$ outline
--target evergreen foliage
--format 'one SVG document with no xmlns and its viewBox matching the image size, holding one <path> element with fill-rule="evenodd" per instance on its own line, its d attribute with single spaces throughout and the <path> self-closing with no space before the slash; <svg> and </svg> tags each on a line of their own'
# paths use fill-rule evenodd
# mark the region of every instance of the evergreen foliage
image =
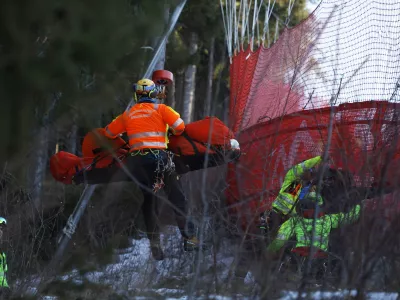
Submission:
<svg viewBox="0 0 400 300">
<path fill-rule="evenodd" d="M 146 54 L 141 47 L 146 45 L 152 37 L 161 33 L 163 11 L 154 8 L 162 4 L 164 0 L 140 1 L 117 0 L 113 1 L 81 1 L 77 0 L 61 1 L 23 1 L 5 0 L 0 3 L 0 94 L 2 105 L 0 127 L 6 128 L 0 149 L 0 161 L 10 160 L 18 151 L 20 147 L 30 141 L 37 127 L 41 125 L 55 93 L 59 93 L 61 97 L 51 118 L 52 122 L 74 107 L 86 118 L 98 118 L 101 113 L 117 105 L 116 97 L 128 97 L 130 93 L 130 82 L 137 79 L 145 64 Z"/>
</svg>

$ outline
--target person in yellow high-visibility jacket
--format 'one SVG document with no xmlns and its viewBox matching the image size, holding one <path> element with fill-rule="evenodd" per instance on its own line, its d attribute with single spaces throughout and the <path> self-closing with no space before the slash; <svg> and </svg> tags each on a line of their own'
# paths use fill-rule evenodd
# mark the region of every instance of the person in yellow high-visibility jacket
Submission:
<svg viewBox="0 0 400 300">
<path fill-rule="evenodd" d="M 277 197 L 274 201 L 272 205 L 272 209 L 284 215 L 291 214 L 296 214 L 296 210 L 294 208 L 296 202 L 301 195 L 312 197 L 317 197 L 312 192 L 308 193 L 307 192 L 311 186 L 310 187 L 310 182 L 312 178 L 313 169 L 320 164 L 322 160 L 321 156 L 316 156 L 316 157 L 306 160 L 295 166 L 290 169 L 286 174 L 281 188 Z M 320 206 L 324 203 L 321 196 L 315 199 Z"/>
<path fill-rule="evenodd" d="M 316 194 L 316 187 L 312 180 L 316 171 L 322 160 L 321 156 L 317 156 L 304 161 L 292 167 L 286 174 L 282 185 L 278 195 L 272 204 L 272 211 L 267 215 L 269 228 L 273 231 L 279 227 L 285 220 L 291 216 L 296 215 L 296 210 L 294 209 L 297 202 L 304 199 L 311 200 L 321 205 L 323 204 L 323 200 L 321 196 Z M 265 214 L 262 218 L 266 218 Z M 260 226 L 263 228 L 263 224 Z"/>
<path fill-rule="evenodd" d="M 0 299 L 6 299 L 9 297 L 10 293 L 10 289 L 7 280 L 7 274 L 8 268 L 7 264 L 6 255 L 5 253 L 2 249 L 0 252 Z M 2 243 L 3 237 L 3 233 L 6 228 L 7 224 L 6 218 L 0 217 L 0 240 Z"/>
<path fill-rule="evenodd" d="M 261 223 L 260 228 L 265 229 L 268 227 L 272 237 L 275 238 L 275 235 L 281 224 L 292 216 L 296 215 L 296 208 L 297 200 L 302 199 L 314 201 L 320 204 L 324 203 L 321 196 L 317 196 L 316 188 L 313 182 L 314 175 L 318 166 L 322 161 L 321 155 L 316 157 L 306 160 L 292 167 L 286 174 L 281 188 L 278 195 L 272 205 L 272 211 L 264 212 L 261 216 Z M 246 276 L 248 269 L 247 255 L 242 254 L 238 259 L 237 268 L 234 274 L 235 278 L 242 280 Z M 247 243 L 245 247 L 252 251 L 255 246 L 251 243 Z"/>
</svg>

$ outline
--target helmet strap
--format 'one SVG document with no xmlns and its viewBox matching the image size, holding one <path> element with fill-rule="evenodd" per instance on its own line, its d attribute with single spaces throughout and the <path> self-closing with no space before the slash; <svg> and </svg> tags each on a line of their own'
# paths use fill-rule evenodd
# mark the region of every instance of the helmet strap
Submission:
<svg viewBox="0 0 400 300">
<path fill-rule="evenodd" d="M 157 101 L 157 99 L 156 98 L 152 98 L 145 96 L 140 97 L 137 101 L 137 103 L 156 103 Z"/>
</svg>

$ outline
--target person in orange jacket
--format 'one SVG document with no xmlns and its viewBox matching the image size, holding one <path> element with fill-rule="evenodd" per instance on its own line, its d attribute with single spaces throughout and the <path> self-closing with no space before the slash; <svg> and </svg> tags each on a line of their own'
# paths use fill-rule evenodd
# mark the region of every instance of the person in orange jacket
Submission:
<svg viewBox="0 0 400 300">
<path fill-rule="evenodd" d="M 113 176 L 117 177 L 116 181 L 123 181 L 132 177 L 138 182 L 144 197 L 142 208 L 153 255 L 157 259 L 162 259 L 163 255 L 159 242 L 158 228 L 155 219 L 155 202 L 154 191 L 158 188 L 157 183 L 162 183 L 165 176 L 167 192 L 172 188 L 174 196 L 168 198 L 174 202 L 177 224 L 184 239 L 184 249 L 188 251 L 198 249 L 200 243 L 194 234 L 194 225 L 185 218 L 186 198 L 177 179 L 178 177 L 171 167 L 172 161 L 167 152 L 168 134 L 179 135 L 183 133 L 185 125 L 179 114 L 169 106 L 157 102 L 158 90 L 153 81 L 148 79 L 140 79 L 134 86 L 134 95 L 136 104 L 129 108 L 105 127 L 105 135 L 110 138 L 115 138 L 126 131 L 130 148 L 128 157 L 125 164 L 131 174 L 127 174 L 122 169 Z M 185 230 L 187 224 L 188 231 Z"/>
</svg>

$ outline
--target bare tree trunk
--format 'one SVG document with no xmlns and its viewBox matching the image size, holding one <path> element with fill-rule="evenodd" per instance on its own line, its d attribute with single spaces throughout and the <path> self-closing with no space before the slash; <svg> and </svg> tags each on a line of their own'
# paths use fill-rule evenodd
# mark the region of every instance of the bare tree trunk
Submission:
<svg viewBox="0 0 400 300">
<path fill-rule="evenodd" d="M 176 104 L 175 93 L 175 88 L 176 76 L 174 80 L 172 83 L 169 87 L 168 95 L 167 100 L 168 105 L 175 109 Z"/>
<path fill-rule="evenodd" d="M 185 123 L 190 123 L 192 119 L 194 103 L 195 96 L 196 74 L 196 65 L 192 64 L 192 65 L 187 66 L 185 73 L 185 85 L 184 89 L 183 108 L 183 119 Z M 190 48 L 189 46 L 190 55 L 192 56 L 196 54 L 198 46 L 197 42 L 198 40 L 197 34 L 193 33 L 191 35 Z"/>
<path fill-rule="evenodd" d="M 177 72 L 176 73 L 176 81 L 175 79 L 176 86 L 175 84 L 174 106 L 171 104 L 172 107 L 178 111 L 183 111 L 183 104 L 184 84 L 184 73 L 183 71 L 179 71 Z"/>
<path fill-rule="evenodd" d="M 77 137 L 78 131 L 77 118 L 77 114 L 78 113 L 74 112 L 72 114 L 72 122 L 71 130 L 69 135 L 68 146 L 68 151 L 73 154 L 76 154 L 77 150 Z"/>
<path fill-rule="evenodd" d="M 32 176 L 33 181 L 32 182 L 32 188 L 31 192 L 32 200 L 34 205 L 37 209 L 40 207 L 42 190 L 46 171 L 48 157 L 47 153 L 48 147 L 49 130 L 48 126 L 42 126 L 39 130 L 37 137 L 37 142 L 35 146 L 36 150 L 34 154 L 36 159 L 34 169 Z"/>
<path fill-rule="evenodd" d="M 56 94 L 53 97 L 52 102 L 49 108 L 45 114 L 42 119 L 42 124 L 37 136 L 37 143 L 35 146 L 36 151 L 34 155 L 35 160 L 34 169 L 32 176 L 32 180 L 31 191 L 32 201 L 37 210 L 40 208 L 41 202 L 41 198 L 43 183 L 45 177 L 47 166 L 48 156 L 49 134 L 50 119 L 53 112 L 60 97 L 60 95 Z"/>
<path fill-rule="evenodd" d="M 221 58 L 221 62 L 224 64 L 222 70 L 219 72 L 216 84 L 215 92 L 214 96 L 213 103 L 219 103 L 219 101 L 217 101 L 217 98 L 220 97 L 220 91 L 221 81 L 222 75 L 225 69 L 226 65 L 226 52 L 223 50 Z M 229 97 L 228 100 L 228 104 L 226 104 L 226 99 L 224 99 L 223 112 L 222 110 L 224 122 L 226 125 L 228 120 L 229 100 Z M 211 111 L 213 111 L 214 113 L 215 108 L 211 107 Z"/>
<path fill-rule="evenodd" d="M 215 40 L 215 36 L 211 37 L 209 52 L 208 71 L 206 98 L 205 105 L 204 116 L 209 116 L 211 112 L 211 105 L 212 97 L 213 83 L 214 63 L 214 58 Z"/>
<path fill-rule="evenodd" d="M 228 96 L 224 97 L 224 99 L 223 118 L 225 124 L 228 124 L 229 120 L 229 104 L 230 98 L 231 97 Z"/>
</svg>

